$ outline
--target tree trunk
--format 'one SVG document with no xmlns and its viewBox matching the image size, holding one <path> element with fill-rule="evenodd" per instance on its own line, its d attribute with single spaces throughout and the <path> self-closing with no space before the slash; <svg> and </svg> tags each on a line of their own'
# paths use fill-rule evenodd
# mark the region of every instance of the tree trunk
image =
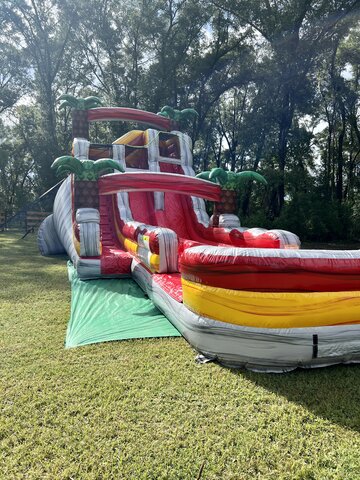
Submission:
<svg viewBox="0 0 360 480">
<path fill-rule="evenodd" d="M 293 93 L 289 90 L 284 93 L 283 100 L 283 107 L 280 116 L 279 126 L 278 147 L 279 182 L 276 191 L 276 195 L 274 198 L 274 202 L 272 206 L 274 215 L 276 217 L 280 215 L 284 203 L 285 193 L 285 173 L 287 150 L 288 136 L 292 123 L 294 111 Z"/>
<path fill-rule="evenodd" d="M 346 115 L 344 102 L 340 99 L 340 103 L 341 117 L 342 123 L 341 128 L 338 139 L 337 167 L 336 190 L 336 197 L 340 203 L 343 199 L 343 167 L 344 163 L 343 156 L 343 147 L 346 129 Z"/>
<path fill-rule="evenodd" d="M 249 182 L 245 189 L 241 206 L 241 214 L 245 216 L 249 215 L 250 200 L 252 191 L 253 182 Z M 255 159 L 252 169 L 253 171 L 257 171 L 265 144 L 265 131 L 262 129 L 261 133 L 258 145 L 257 144 Z"/>
<path fill-rule="evenodd" d="M 327 109 L 326 108 L 326 113 L 328 124 L 327 147 L 326 151 L 325 164 L 325 183 L 326 193 L 328 197 L 330 197 L 330 193 L 331 187 L 330 189 L 331 168 L 332 148 L 333 126 L 333 122 Z"/>
</svg>

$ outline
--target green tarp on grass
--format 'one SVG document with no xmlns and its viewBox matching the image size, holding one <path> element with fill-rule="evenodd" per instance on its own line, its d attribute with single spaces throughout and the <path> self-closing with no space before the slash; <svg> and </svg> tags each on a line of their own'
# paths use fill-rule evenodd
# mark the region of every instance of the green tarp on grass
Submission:
<svg viewBox="0 0 360 480">
<path fill-rule="evenodd" d="M 181 336 L 180 334 L 167 319 L 144 294 L 138 285 L 132 279 L 107 279 L 82 281 L 78 277 L 73 266 L 69 261 L 68 266 L 69 279 L 71 283 L 71 315 L 67 330 L 66 340 L 65 344 L 66 348 L 101 342 L 126 339 Z"/>
</svg>

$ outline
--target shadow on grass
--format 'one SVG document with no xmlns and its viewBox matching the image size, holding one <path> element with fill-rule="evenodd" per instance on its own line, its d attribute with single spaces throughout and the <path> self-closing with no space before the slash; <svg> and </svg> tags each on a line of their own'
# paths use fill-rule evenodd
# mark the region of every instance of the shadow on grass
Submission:
<svg viewBox="0 0 360 480">
<path fill-rule="evenodd" d="M 265 374 L 233 370 L 235 375 L 239 375 L 251 381 L 256 385 L 283 397 L 304 407 L 316 415 L 342 426 L 360 432 L 360 365 L 338 365 L 338 366 L 307 370 L 299 370 L 286 374 Z"/>
</svg>

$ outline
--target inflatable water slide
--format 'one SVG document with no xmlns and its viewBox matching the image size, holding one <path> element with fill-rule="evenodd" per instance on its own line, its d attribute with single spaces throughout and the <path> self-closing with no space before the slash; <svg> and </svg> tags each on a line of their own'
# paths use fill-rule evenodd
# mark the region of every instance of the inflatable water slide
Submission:
<svg viewBox="0 0 360 480">
<path fill-rule="evenodd" d="M 205 209 L 205 200 L 218 204 L 222 193 L 220 184 L 196 178 L 192 165 L 192 146 L 190 137 L 181 131 L 171 118 L 129 108 L 92 108 L 85 111 L 87 123 L 108 120 L 134 121 L 151 127 L 144 130 L 132 130 L 109 145 L 90 143 L 87 129 L 82 138 L 75 135 L 72 156 L 61 157 L 53 163 L 60 173 L 68 173 L 56 196 L 52 215 L 45 219 L 39 230 L 39 247 L 42 254 L 49 255 L 66 251 L 81 279 L 108 278 L 133 278 L 155 304 L 196 351 L 229 367 L 245 367 L 254 371 L 285 372 L 300 367 L 315 367 L 360 361 L 360 251 L 302 250 L 297 236 L 288 231 L 241 227 L 237 216 L 225 213 L 219 215 L 215 224 Z"/>
</svg>

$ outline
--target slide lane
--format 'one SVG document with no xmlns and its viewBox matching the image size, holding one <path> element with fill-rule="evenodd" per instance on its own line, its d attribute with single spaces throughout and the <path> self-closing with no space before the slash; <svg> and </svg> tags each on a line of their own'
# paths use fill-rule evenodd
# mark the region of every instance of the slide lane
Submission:
<svg viewBox="0 0 360 480">
<path fill-rule="evenodd" d="M 101 260 L 101 274 L 109 276 L 131 276 L 131 264 L 133 257 L 130 253 L 123 250 L 117 237 L 115 226 L 113 207 L 113 195 L 100 195 L 100 203 L 99 207 L 100 215 L 100 224 L 102 245 Z"/>
</svg>

